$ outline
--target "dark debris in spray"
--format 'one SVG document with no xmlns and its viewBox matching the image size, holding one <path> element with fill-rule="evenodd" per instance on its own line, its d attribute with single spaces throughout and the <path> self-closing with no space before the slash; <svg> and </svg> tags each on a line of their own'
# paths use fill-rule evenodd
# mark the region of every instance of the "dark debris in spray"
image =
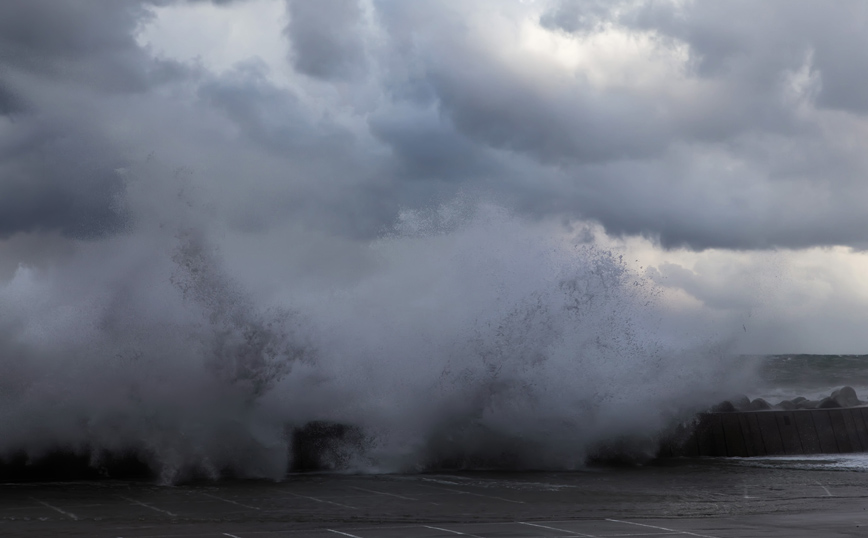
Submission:
<svg viewBox="0 0 868 538">
<path fill-rule="evenodd" d="M 223 272 L 216 252 L 200 233 L 190 230 L 179 235 L 179 245 L 172 258 L 178 268 L 171 281 L 183 294 L 185 298 L 198 304 L 204 309 L 209 327 L 209 354 L 211 366 L 216 375 L 229 384 L 246 387 L 252 400 L 263 395 L 289 373 L 293 364 L 302 361 L 314 361 L 315 350 L 302 336 L 301 331 L 294 331 L 302 322 L 299 315 L 287 309 L 258 310 L 253 302 L 230 277 Z"/>
<path fill-rule="evenodd" d="M 300 427 L 293 429 L 291 433 L 291 443 L 290 470 L 296 472 L 325 471 L 339 471 L 349 468 L 354 459 L 365 452 L 370 440 L 366 437 L 361 429 L 355 426 L 325 421 L 312 421 Z"/>
</svg>

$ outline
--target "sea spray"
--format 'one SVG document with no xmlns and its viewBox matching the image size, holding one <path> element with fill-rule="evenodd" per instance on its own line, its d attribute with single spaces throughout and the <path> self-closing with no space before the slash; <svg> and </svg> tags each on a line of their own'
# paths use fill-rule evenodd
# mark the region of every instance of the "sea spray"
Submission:
<svg viewBox="0 0 868 538">
<path fill-rule="evenodd" d="M 379 271 L 331 300 L 312 302 L 305 310 L 334 336 L 322 342 L 323 371 L 331 371 L 332 402 L 329 419 L 355 424 L 377 435 L 372 452 L 377 469 L 424 469 L 432 466 L 538 468 L 574 468 L 583 464 L 590 452 L 616 446 L 645 458 L 654 453 L 657 434 L 715 398 L 731 393 L 745 372 L 729 369 L 726 341 L 708 334 L 677 341 L 659 333 L 667 314 L 664 292 L 629 268 L 620 255 L 591 242 L 576 242 L 556 226 L 524 221 L 497 206 L 478 204 L 468 208 L 466 202 L 442 209 L 441 215 L 405 213 L 399 231 L 373 245 L 380 257 Z"/>
<path fill-rule="evenodd" d="M 695 411 L 734 393 L 746 375 L 725 360 L 728 337 L 712 330 L 683 339 L 666 333 L 671 315 L 665 293 L 624 262 L 620 254 L 554 223 L 528 221 L 485 201 L 464 199 L 422 212 L 405 211 L 393 229 L 345 259 L 353 278 L 279 281 L 267 300 L 254 291 L 260 283 L 245 268 L 274 262 L 267 256 L 240 259 L 215 218 L 191 202 L 189 190 L 174 192 L 165 183 L 128 189 L 129 228 L 121 235 L 76 244 L 76 253 L 49 267 L 22 267 L 0 290 L 0 454 L 25 454 L 33 460 L 56 449 L 90 454 L 94 466 L 110 453 L 133 453 L 167 482 L 203 475 L 283 478 L 288 468 L 293 431 L 315 421 L 352 426 L 355 449 L 340 462 L 345 469 L 369 472 L 415 471 L 433 468 L 575 468 L 605 450 L 645 457 L 653 455 L 657 436 Z M 272 241 L 274 249 L 305 252 L 298 235 Z"/>
</svg>

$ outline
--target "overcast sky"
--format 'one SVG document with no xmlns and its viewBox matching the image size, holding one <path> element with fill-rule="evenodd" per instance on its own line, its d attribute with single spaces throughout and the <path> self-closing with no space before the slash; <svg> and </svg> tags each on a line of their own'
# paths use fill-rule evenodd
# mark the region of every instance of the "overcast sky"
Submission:
<svg viewBox="0 0 868 538">
<path fill-rule="evenodd" d="M 133 190 L 188 189 L 208 221 L 226 237 L 225 253 L 261 281 L 288 281 L 305 275 L 350 280 L 347 257 L 392 229 L 404 211 L 430 209 L 464 197 L 495 203 L 531 223 L 561 223 L 563 235 L 589 229 L 605 244 L 627 253 L 629 263 L 689 305 L 711 311 L 742 332 L 743 352 L 868 353 L 868 210 L 868 4 L 862 1 L 614 0 L 214 0 L 9 0 L 0 2 L 0 279 L 11 280 L 17 267 L 61 264 L 86 244 L 106 243 L 129 230 Z M 163 187 L 134 185 L 129 178 L 164 174 Z M 274 245 L 292 244 L 303 265 Z"/>
</svg>

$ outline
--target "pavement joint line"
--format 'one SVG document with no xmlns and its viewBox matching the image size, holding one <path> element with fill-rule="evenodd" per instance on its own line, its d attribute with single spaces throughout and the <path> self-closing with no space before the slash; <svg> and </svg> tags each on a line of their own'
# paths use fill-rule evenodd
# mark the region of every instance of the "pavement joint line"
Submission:
<svg viewBox="0 0 868 538">
<path fill-rule="evenodd" d="M 833 496 L 827 487 L 820 483 L 819 481 L 815 480 L 816 484 L 818 485 L 826 492 L 827 496 L 832 497 L 834 497 Z"/>
<path fill-rule="evenodd" d="M 231 538 L 240 538 L 240 537 L 229 533 L 225 533 L 224 531 L 223 535 L 228 537 Z"/>
<path fill-rule="evenodd" d="M 57 507 L 40 500 L 34 497 L 30 497 L 35 501 L 43 505 L 64 515 L 76 521 L 80 520 L 76 515 L 70 512 L 65 511 Z"/>
<path fill-rule="evenodd" d="M 414 524 L 392 525 L 378 526 L 374 527 L 370 526 L 348 527 L 344 527 L 344 530 L 348 532 L 355 531 L 362 532 L 367 531 L 373 529 L 378 530 L 385 530 L 390 531 L 406 529 L 411 529 L 418 528 L 422 523 L 416 523 Z M 292 532 L 294 531 L 284 531 L 278 532 Z"/>
<path fill-rule="evenodd" d="M 271 535 L 275 534 L 286 535 L 293 535 L 309 533 L 313 531 L 319 532 L 322 531 L 334 532 L 340 534 L 351 536 L 350 531 L 358 531 L 365 532 L 373 530 L 379 531 L 386 530 L 414 529 L 420 527 L 419 523 L 414 525 L 407 525 L 364 527 L 354 527 L 346 528 L 342 531 L 322 527 L 314 529 L 291 529 L 269 530 L 258 530 L 244 531 L 244 536 L 261 535 Z M 135 538 L 153 538 L 139 536 Z"/>
<path fill-rule="evenodd" d="M 327 531 L 334 533 L 352 538 L 361 538 L 359 536 L 339 531 L 332 529 L 324 529 Z"/>
<path fill-rule="evenodd" d="M 359 508 L 355 507 L 335 502 L 326 500 L 304 495 L 298 494 L 291 492 L 286 492 L 291 495 L 312 500 L 317 502 L 326 503 L 346 508 L 355 509 Z"/>
<path fill-rule="evenodd" d="M 455 485 L 461 485 L 457 482 L 451 481 L 440 478 L 421 477 L 420 479 L 423 481 L 428 482 L 432 482 L 444 484 Z"/>
<path fill-rule="evenodd" d="M 258 507 L 256 507 L 237 502 L 232 500 L 223 498 L 218 496 L 207 493 L 202 492 L 201 494 L 208 497 L 218 500 L 237 505 L 243 507 L 255 510 L 262 510 Z"/>
<path fill-rule="evenodd" d="M 161 509 L 156 507 L 134 499 L 123 496 L 118 495 L 118 497 L 125 500 L 130 502 L 150 509 L 159 512 L 164 513 L 168 515 L 173 517 L 177 517 L 177 514 L 171 512 L 167 510 Z"/>
<path fill-rule="evenodd" d="M 448 488 L 437 487 L 435 486 L 423 485 L 421 486 L 460 494 L 464 494 L 486 498 L 495 499 L 507 502 L 518 504 L 527 504 L 523 501 L 518 501 L 495 496 L 486 495 L 470 492 Z"/>
<path fill-rule="evenodd" d="M 163 534 L 143 535 L 139 535 L 129 538 L 186 538 L 205 537 L 209 537 L 209 538 L 214 536 L 214 531 L 209 532 L 208 531 L 202 532 L 179 534 Z M 122 536 L 117 538 L 123 538 Z"/>
<path fill-rule="evenodd" d="M 563 484 L 558 484 L 547 482 L 512 481 L 511 483 L 518 483 L 525 486 L 542 486 L 548 488 L 552 488 L 556 490 L 572 488 L 578 487 L 573 485 Z M 475 482 L 478 484 L 486 483 L 491 484 L 497 484 L 497 481 L 476 479 L 472 481 L 466 478 L 453 475 L 439 475 L 448 478 L 452 478 L 457 480 L 464 481 L 466 485 L 473 485 L 467 482 Z M 463 484 L 455 483 L 457 485 L 461 485 Z"/>
<path fill-rule="evenodd" d="M 607 518 L 606 521 L 615 522 L 646 527 L 653 528 L 679 534 L 683 534 L 703 538 L 719 538 L 721 537 L 690 532 L 691 531 L 684 531 L 657 526 L 646 524 L 627 521 L 612 519 Z"/>
<path fill-rule="evenodd" d="M 388 496 L 395 497 L 401 499 L 413 501 L 418 501 L 418 499 L 408 497 L 379 491 L 362 488 L 354 486 L 350 486 L 351 488 L 356 490 Z"/>
<path fill-rule="evenodd" d="M 422 525 L 422 527 L 434 530 L 437 530 L 451 533 L 456 535 L 469 536 L 475 538 L 482 538 L 480 536 L 465 533 L 444 528 L 436 527 L 434 526 Z"/>
<path fill-rule="evenodd" d="M 420 502 L 424 502 L 438 506 L 440 505 L 431 501 L 422 501 L 418 499 L 413 498 L 399 495 L 362 488 L 354 486 L 350 486 L 351 488 L 363 491 L 377 494 L 382 495 L 394 497 L 401 499 Z"/>
<path fill-rule="evenodd" d="M 373 530 L 378 531 L 387 531 L 405 529 L 416 529 L 420 525 L 393 525 L 395 526 L 375 527 L 354 527 L 346 528 L 342 531 L 321 527 L 314 529 L 286 529 L 262 531 L 244 531 L 245 536 L 251 535 L 270 534 L 308 534 L 311 532 L 317 532 L 324 531 L 333 532 L 347 536 L 355 536 L 354 534 L 350 534 L 349 531 L 366 532 Z M 145 537 L 137 536 L 136 538 L 149 538 Z M 355 538 L 361 538 L 359 535 Z"/>
<path fill-rule="evenodd" d="M 526 522 L 516 522 L 523 525 L 524 525 L 542 528 L 567 533 L 575 536 L 579 536 L 587 538 L 598 538 L 596 536 L 558 528 L 544 525 Z"/>
<path fill-rule="evenodd" d="M 609 538 L 615 536 L 671 536 L 674 534 L 681 534 L 681 531 L 675 531 L 673 532 L 643 532 L 627 534 L 607 534 L 605 538 Z"/>
</svg>

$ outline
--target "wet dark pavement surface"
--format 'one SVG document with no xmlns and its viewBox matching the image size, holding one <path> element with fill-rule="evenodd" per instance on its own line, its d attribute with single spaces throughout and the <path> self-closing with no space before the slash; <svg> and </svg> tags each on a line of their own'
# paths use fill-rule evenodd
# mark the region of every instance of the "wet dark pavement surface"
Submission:
<svg viewBox="0 0 868 538">
<path fill-rule="evenodd" d="M 78 536 L 138 538 L 151 537 L 295 537 L 420 538 L 466 536 L 487 538 L 580 536 L 589 537 L 640 536 L 696 536 L 710 538 L 767 536 L 868 536 L 868 472 L 748 467 L 720 460 L 692 460 L 640 467 L 595 469 L 575 472 L 488 472 L 399 475 L 295 475 L 280 483 L 261 481 L 209 482 L 177 486 L 125 482 L 21 483 L 0 485 L 0 536 Z"/>
</svg>

